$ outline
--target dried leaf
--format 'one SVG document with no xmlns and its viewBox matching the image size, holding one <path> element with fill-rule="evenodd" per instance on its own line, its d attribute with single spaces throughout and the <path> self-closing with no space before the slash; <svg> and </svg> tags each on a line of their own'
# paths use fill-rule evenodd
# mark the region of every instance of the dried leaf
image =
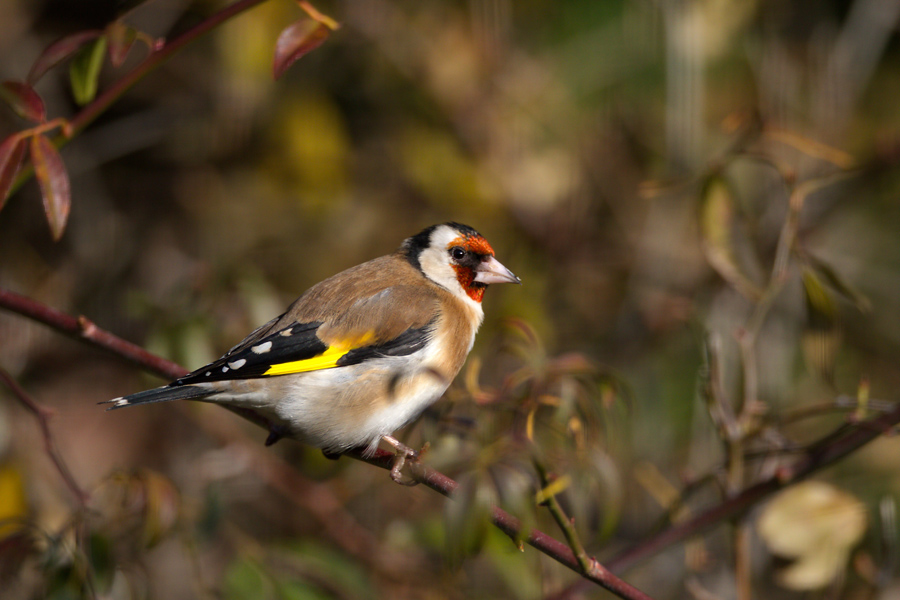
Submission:
<svg viewBox="0 0 900 600">
<path fill-rule="evenodd" d="M 330 35 L 331 29 L 324 24 L 309 18 L 303 18 L 292 24 L 282 31 L 276 43 L 273 65 L 273 73 L 276 80 L 280 78 L 293 63 L 306 54 L 320 46 Z"/>
<path fill-rule="evenodd" d="M 177 520 L 180 506 L 178 492 L 170 480 L 156 472 L 145 470 L 140 473 L 139 480 L 143 487 L 143 497 L 145 503 L 143 529 L 143 540 L 147 548 L 154 546 L 172 530 Z"/>
<path fill-rule="evenodd" d="M 100 37 L 80 50 L 70 64 L 70 81 L 74 98 L 77 104 L 84 105 L 93 100 L 97 92 L 99 77 L 107 45 L 106 37 Z"/>
<path fill-rule="evenodd" d="M 64 233 L 71 206 L 71 196 L 69 178 L 64 164 L 59 153 L 51 141 L 44 134 L 31 137 L 31 156 L 35 171 L 35 175 L 40 187 L 45 211 L 54 241 L 58 241 Z"/>
<path fill-rule="evenodd" d="M 794 559 L 793 563 L 780 573 L 779 584 L 793 590 L 812 590 L 825 587 L 845 569 L 852 549 L 859 542 L 866 530 L 867 522 L 865 506 L 854 496 L 821 481 L 806 481 L 798 484 L 781 493 L 764 509 L 757 526 L 759 533 L 771 552 L 785 558 Z"/>
<path fill-rule="evenodd" d="M 101 30 L 86 30 L 63 38 L 55 42 L 46 48 L 34 63 L 26 79 L 29 84 L 34 84 L 50 69 L 73 55 L 84 45 L 102 34 Z"/>
<path fill-rule="evenodd" d="M 0 209 L 2 209 L 9 192 L 23 161 L 27 146 L 27 139 L 18 135 L 12 135 L 5 139 L 0 145 Z"/>
<path fill-rule="evenodd" d="M 703 237 L 703 248 L 709 264 L 728 282 L 743 295 L 756 301 L 761 295 L 761 291 L 746 273 L 738 257 L 738 243 L 737 234 L 739 230 L 738 209 L 733 192 L 725 180 L 713 176 L 704 187 L 701 217 L 701 226 Z"/>
<path fill-rule="evenodd" d="M 35 123 L 43 123 L 46 119 L 46 112 L 44 104 L 41 98 L 29 84 L 15 81 L 4 81 L 0 86 L 0 99 L 4 100 L 20 117 Z"/>
<path fill-rule="evenodd" d="M 108 51 L 111 63 L 115 67 L 120 67 L 124 62 L 129 52 L 137 38 L 137 30 L 117 20 L 109 24 L 106 29 L 106 37 L 109 47 Z"/>
</svg>

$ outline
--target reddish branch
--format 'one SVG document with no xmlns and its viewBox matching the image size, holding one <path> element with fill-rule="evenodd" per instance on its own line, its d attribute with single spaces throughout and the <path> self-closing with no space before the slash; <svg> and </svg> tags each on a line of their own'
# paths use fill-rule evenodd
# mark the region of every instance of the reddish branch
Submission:
<svg viewBox="0 0 900 600">
<path fill-rule="evenodd" d="M 622 598 L 633 599 L 650 599 L 650 597 L 617 577 L 593 557 L 589 558 L 590 568 L 585 572 L 581 567 L 578 559 L 570 547 L 550 536 L 536 529 L 531 529 L 524 541 L 544 554 L 617 595 Z M 433 469 L 420 463 L 413 463 L 411 467 L 413 476 L 417 481 L 450 498 L 458 486 L 456 481 Z M 491 516 L 492 523 L 517 543 L 522 531 L 522 524 L 518 519 L 498 507 L 494 507 Z M 388 470 L 392 469 L 394 454 L 379 449 L 373 457 L 367 457 L 358 451 L 347 453 L 351 457 Z"/>
<path fill-rule="evenodd" d="M 4 308 L 44 324 L 62 333 L 97 346 L 128 360 L 145 369 L 167 378 L 174 379 L 186 373 L 186 369 L 172 362 L 157 356 L 98 327 L 83 316 L 75 317 L 49 307 L 35 300 L 0 288 L 0 308 Z M 651 598 L 617 577 L 595 559 L 590 558 L 590 567 L 585 573 L 571 548 L 552 537 L 536 529 L 531 529 L 524 541 L 541 552 L 626 600 L 647 600 Z M 412 470 L 415 480 L 450 498 L 458 485 L 454 480 L 431 468 L 421 464 L 413 464 Z M 498 508 L 493 508 L 492 523 L 515 541 L 520 539 L 522 524 L 518 519 Z M 392 466 L 393 454 L 379 450 L 374 456 L 366 457 L 356 451 L 347 454 L 352 457 L 389 470 Z M 255 412 L 247 410 L 233 410 L 238 414 L 257 424 L 269 429 L 267 421 Z"/>
<path fill-rule="evenodd" d="M 69 121 L 64 133 L 56 137 L 53 141 L 56 147 L 60 148 L 73 138 L 101 115 L 126 92 L 150 73 L 169 59 L 180 50 L 226 21 L 249 9 L 267 0 L 239 0 L 216 13 L 151 53 L 147 58 L 121 78 L 113 83 Z M 21 170 L 9 193 L 10 196 L 35 173 L 30 166 Z"/>
<path fill-rule="evenodd" d="M 687 521 L 672 526 L 605 561 L 606 569 L 592 557 L 593 568 L 587 573 L 583 573 L 571 548 L 538 530 L 532 530 L 525 541 L 543 553 L 624 598 L 647 598 L 644 594 L 614 576 L 610 572 L 622 572 L 673 545 L 700 534 L 718 524 L 738 518 L 771 494 L 839 461 L 900 423 L 900 406 L 893 410 L 866 421 L 844 425 L 802 454 L 789 466 L 783 467 L 774 476 L 750 486 L 734 497 L 710 508 Z M 0 288 L 0 306 L 49 326 L 63 333 L 105 349 L 146 369 L 168 378 L 176 378 L 185 373 L 185 369 L 99 328 L 84 317 L 76 318 L 46 306 L 34 300 Z M 451 496 L 457 486 L 456 482 L 441 473 L 418 463 L 412 471 L 418 481 L 447 496 Z M 522 528 L 519 520 L 500 509 L 494 509 L 492 519 L 495 526 L 516 540 Z M 380 451 L 370 458 L 351 453 L 352 457 L 386 469 L 390 469 L 392 454 Z M 239 414 L 264 427 L 266 421 L 254 413 L 244 411 Z"/>
</svg>

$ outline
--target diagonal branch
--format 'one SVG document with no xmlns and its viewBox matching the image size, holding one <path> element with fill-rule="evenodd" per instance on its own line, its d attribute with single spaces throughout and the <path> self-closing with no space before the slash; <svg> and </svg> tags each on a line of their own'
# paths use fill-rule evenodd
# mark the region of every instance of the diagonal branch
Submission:
<svg viewBox="0 0 900 600">
<path fill-rule="evenodd" d="M 589 568 L 584 570 L 570 547 L 549 535 L 537 529 L 530 529 L 525 542 L 549 557 L 595 583 L 624 599 L 635 599 L 652 600 L 649 596 L 620 579 L 593 557 L 588 557 Z M 451 499 L 458 486 L 457 482 L 437 470 L 420 463 L 411 463 L 413 479 Z M 499 508 L 493 507 L 491 519 L 493 524 L 517 543 L 523 528 L 520 520 Z M 394 454 L 378 449 L 373 456 L 365 456 L 361 450 L 345 453 L 349 457 L 389 470 L 393 467 Z"/>
<path fill-rule="evenodd" d="M 0 307 L 42 323 L 62 333 L 102 348 L 143 368 L 167 378 L 174 379 L 186 373 L 186 369 L 173 362 L 159 357 L 96 326 L 84 316 L 74 317 L 45 305 L 31 298 L 0 288 Z M 620 579 L 592 557 L 588 557 L 589 568 L 584 570 L 572 550 L 567 545 L 536 529 L 531 529 L 524 541 L 551 558 L 626 600 L 651 600 L 649 596 Z M 458 486 L 457 482 L 442 473 L 419 463 L 412 463 L 412 472 L 415 479 L 430 488 L 450 498 Z M 521 521 L 495 506 L 492 512 L 492 523 L 515 541 L 519 539 L 523 528 Z M 393 466 L 394 454 L 380 450 L 371 456 L 366 456 L 360 450 L 346 453 L 351 457 L 388 470 Z M 266 419 L 254 411 L 244 409 L 232 411 L 269 430 Z"/>
<path fill-rule="evenodd" d="M 839 426 L 838 430 L 823 437 L 823 442 L 814 445 L 791 465 L 781 468 L 773 476 L 758 482 L 736 495 L 682 523 L 673 526 L 623 551 L 605 562 L 613 572 L 622 572 L 675 544 L 697 535 L 720 523 L 737 518 L 776 492 L 803 479 L 820 470 L 836 463 L 900 424 L 900 405 L 893 410 L 866 421 Z"/>
<path fill-rule="evenodd" d="M 233 17 L 268 0 L 239 0 L 214 14 L 154 51 L 138 65 L 106 89 L 69 121 L 64 133 L 56 137 L 53 141 L 56 147 L 60 148 L 98 118 L 124 94 L 151 72 L 164 63 L 183 48 Z M 11 197 L 35 172 L 30 165 L 21 170 L 8 194 Z"/>
<path fill-rule="evenodd" d="M 51 411 L 34 401 L 9 373 L 0 367 L 0 379 L 27 410 L 34 415 L 40 427 L 45 451 L 53 463 L 68 488 L 82 509 L 85 507 L 90 497 L 88 493 L 81 489 L 71 472 L 59 453 L 49 427 L 49 419 L 51 415 Z"/>
</svg>

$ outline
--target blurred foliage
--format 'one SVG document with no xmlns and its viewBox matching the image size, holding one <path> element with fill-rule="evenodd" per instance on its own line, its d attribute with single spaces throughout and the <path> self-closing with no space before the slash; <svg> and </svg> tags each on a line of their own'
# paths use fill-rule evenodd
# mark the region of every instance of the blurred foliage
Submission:
<svg viewBox="0 0 900 600">
<path fill-rule="evenodd" d="M 525 285 L 487 292 L 484 324 L 466 369 L 442 401 L 399 437 L 410 444 L 431 444 L 423 459 L 461 482 L 458 501 L 394 485 L 383 472 L 285 441 L 266 451 L 289 462 L 310 487 L 294 493 L 244 446 L 266 436 L 248 423 L 223 431 L 212 407 L 169 405 L 105 414 L 95 403 L 159 383 L 124 364 L 8 313 L 0 313 L 0 364 L 55 414 L 51 424 L 58 447 L 92 503 L 79 508 L 45 456 L 32 418 L 6 393 L 0 394 L 0 582 L 3 598 L 540 598 L 561 591 L 578 576 L 487 527 L 487 508 L 495 503 L 562 540 L 541 501 L 556 497 L 589 552 L 601 558 L 777 469 L 790 453 L 854 416 L 883 409 L 900 384 L 900 243 L 900 150 L 898 6 L 894 0 L 683 0 L 679 2 L 548 0 L 324 0 L 314 5 L 340 24 L 319 47 L 324 31 L 308 22 L 288 36 L 281 67 L 304 55 L 275 82 L 272 71 L 279 33 L 308 14 L 290 0 L 268 0 L 196 41 L 148 75 L 60 152 L 72 190 L 70 207 L 54 154 L 40 164 L 54 232 L 48 226 L 39 185 L 30 180 L 0 207 L 0 285 L 77 315 L 192 368 L 214 358 L 316 281 L 395 248 L 402 239 L 433 223 L 455 219 L 478 228 Z M 42 103 L 15 85 L 2 88 L 18 113 L 0 106 L 0 139 L 47 119 L 69 118 L 145 59 L 160 38 L 173 39 L 226 4 L 219 1 L 7 0 L 0 5 L 0 80 L 32 83 Z M 860 545 L 847 543 L 816 586 L 831 598 L 897 593 L 897 525 L 889 509 L 900 490 L 900 441 L 885 437 L 821 476 L 870 528 Z M 731 597 L 737 588 L 730 536 L 714 534 L 626 574 L 629 581 L 657 598 Z M 752 533 L 752 587 L 758 597 L 797 598 L 787 573 Z M 93 30 L 61 51 L 81 53 L 56 65 L 31 66 L 52 41 Z M 828 536 L 825 517 L 801 529 Z M 534 462 L 547 468 L 548 485 L 541 485 Z M 0 190 L 15 169 L 0 166 Z M 16 165 L 25 146 L 7 145 Z"/>
</svg>

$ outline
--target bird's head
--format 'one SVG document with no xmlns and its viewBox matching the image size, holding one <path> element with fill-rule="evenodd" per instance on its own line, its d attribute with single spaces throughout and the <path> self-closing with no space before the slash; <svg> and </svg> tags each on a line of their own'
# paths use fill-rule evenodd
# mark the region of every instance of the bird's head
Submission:
<svg viewBox="0 0 900 600">
<path fill-rule="evenodd" d="M 495 258 L 493 249 L 484 237 L 471 227 L 457 223 L 446 223 L 430 227 L 403 242 L 401 250 L 412 264 L 422 271 L 425 276 L 453 293 L 470 299 L 475 302 L 481 302 L 485 289 L 489 284 L 502 283 L 521 283 L 520 279 Z"/>
</svg>

